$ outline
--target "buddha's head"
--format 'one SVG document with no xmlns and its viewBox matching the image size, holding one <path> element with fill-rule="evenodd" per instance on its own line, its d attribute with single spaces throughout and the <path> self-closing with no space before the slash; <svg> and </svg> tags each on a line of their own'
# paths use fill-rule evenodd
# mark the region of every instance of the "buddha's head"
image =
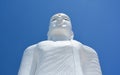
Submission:
<svg viewBox="0 0 120 75">
<path fill-rule="evenodd" d="M 72 27 L 70 19 L 66 14 L 62 13 L 57 13 L 59 14 L 56 14 L 51 17 L 49 29 L 48 34 L 48 40 L 57 41 L 61 41 L 74 39 L 73 38 L 74 35 L 73 34 Z"/>
</svg>

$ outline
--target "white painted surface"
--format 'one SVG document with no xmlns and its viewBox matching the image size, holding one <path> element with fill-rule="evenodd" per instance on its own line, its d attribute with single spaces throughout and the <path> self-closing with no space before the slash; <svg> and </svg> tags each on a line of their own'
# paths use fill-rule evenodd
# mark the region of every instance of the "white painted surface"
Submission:
<svg viewBox="0 0 120 75">
<path fill-rule="evenodd" d="M 79 42 L 73 39 L 74 34 L 73 36 L 72 28 L 70 20 L 68 16 L 62 13 L 60 13 L 55 15 L 54 15 L 51 20 L 51 23 L 49 29 L 48 36 L 48 40 L 44 41 L 41 42 L 31 46 L 27 48 L 24 52 L 21 64 L 18 75 L 102 75 L 98 58 L 97 54 L 94 49 L 91 48 L 87 46 L 82 44 Z"/>
</svg>

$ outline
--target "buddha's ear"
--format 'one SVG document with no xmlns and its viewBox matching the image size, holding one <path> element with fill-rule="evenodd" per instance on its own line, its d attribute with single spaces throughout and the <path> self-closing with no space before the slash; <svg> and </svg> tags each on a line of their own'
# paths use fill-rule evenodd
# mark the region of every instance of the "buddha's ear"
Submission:
<svg viewBox="0 0 120 75">
<path fill-rule="evenodd" d="M 48 40 L 49 40 L 51 36 L 50 37 L 50 32 L 49 30 L 47 34 Z"/>
<path fill-rule="evenodd" d="M 71 37 L 70 35 L 71 38 L 69 39 L 73 39 L 74 35 L 73 31 L 71 31 Z"/>
</svg>

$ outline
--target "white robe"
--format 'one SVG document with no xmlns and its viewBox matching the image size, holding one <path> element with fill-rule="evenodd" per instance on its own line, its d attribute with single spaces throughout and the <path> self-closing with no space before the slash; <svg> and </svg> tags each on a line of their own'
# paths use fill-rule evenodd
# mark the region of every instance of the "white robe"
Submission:
<svg viewBox="0 0 120 75">
<path fill-rule="evenodd" d="M 102 74 L 98 58 L 97 53 L 91 48 L 85 45 L 84 45 L 77 41 L 73 40 L 69 41 L 55 41 L 57 42 L 51 41 L 44 41 L 37 44 L 31 46 L 27 48 L 24 52 L 23 58 L 21 64 L 18 75 L 102 75 Z"/>
</svg>

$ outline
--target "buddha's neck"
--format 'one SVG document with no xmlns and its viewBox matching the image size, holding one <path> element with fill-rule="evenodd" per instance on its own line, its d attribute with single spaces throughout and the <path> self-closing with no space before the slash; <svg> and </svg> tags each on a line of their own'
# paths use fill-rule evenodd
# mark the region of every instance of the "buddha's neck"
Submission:
<svg viewBox="0 0 120 75">
<path fill-rule="evenodd" d="M 60 36 L 61 37 L 58 36 L 54 36 L 56 37 L 51 37 L 51 39 L 49 40 L 56 41 L 67 41 L 71 40 L 70 37 L 68 37 L 62 36 L 64 37 Z"/>
</svg>

